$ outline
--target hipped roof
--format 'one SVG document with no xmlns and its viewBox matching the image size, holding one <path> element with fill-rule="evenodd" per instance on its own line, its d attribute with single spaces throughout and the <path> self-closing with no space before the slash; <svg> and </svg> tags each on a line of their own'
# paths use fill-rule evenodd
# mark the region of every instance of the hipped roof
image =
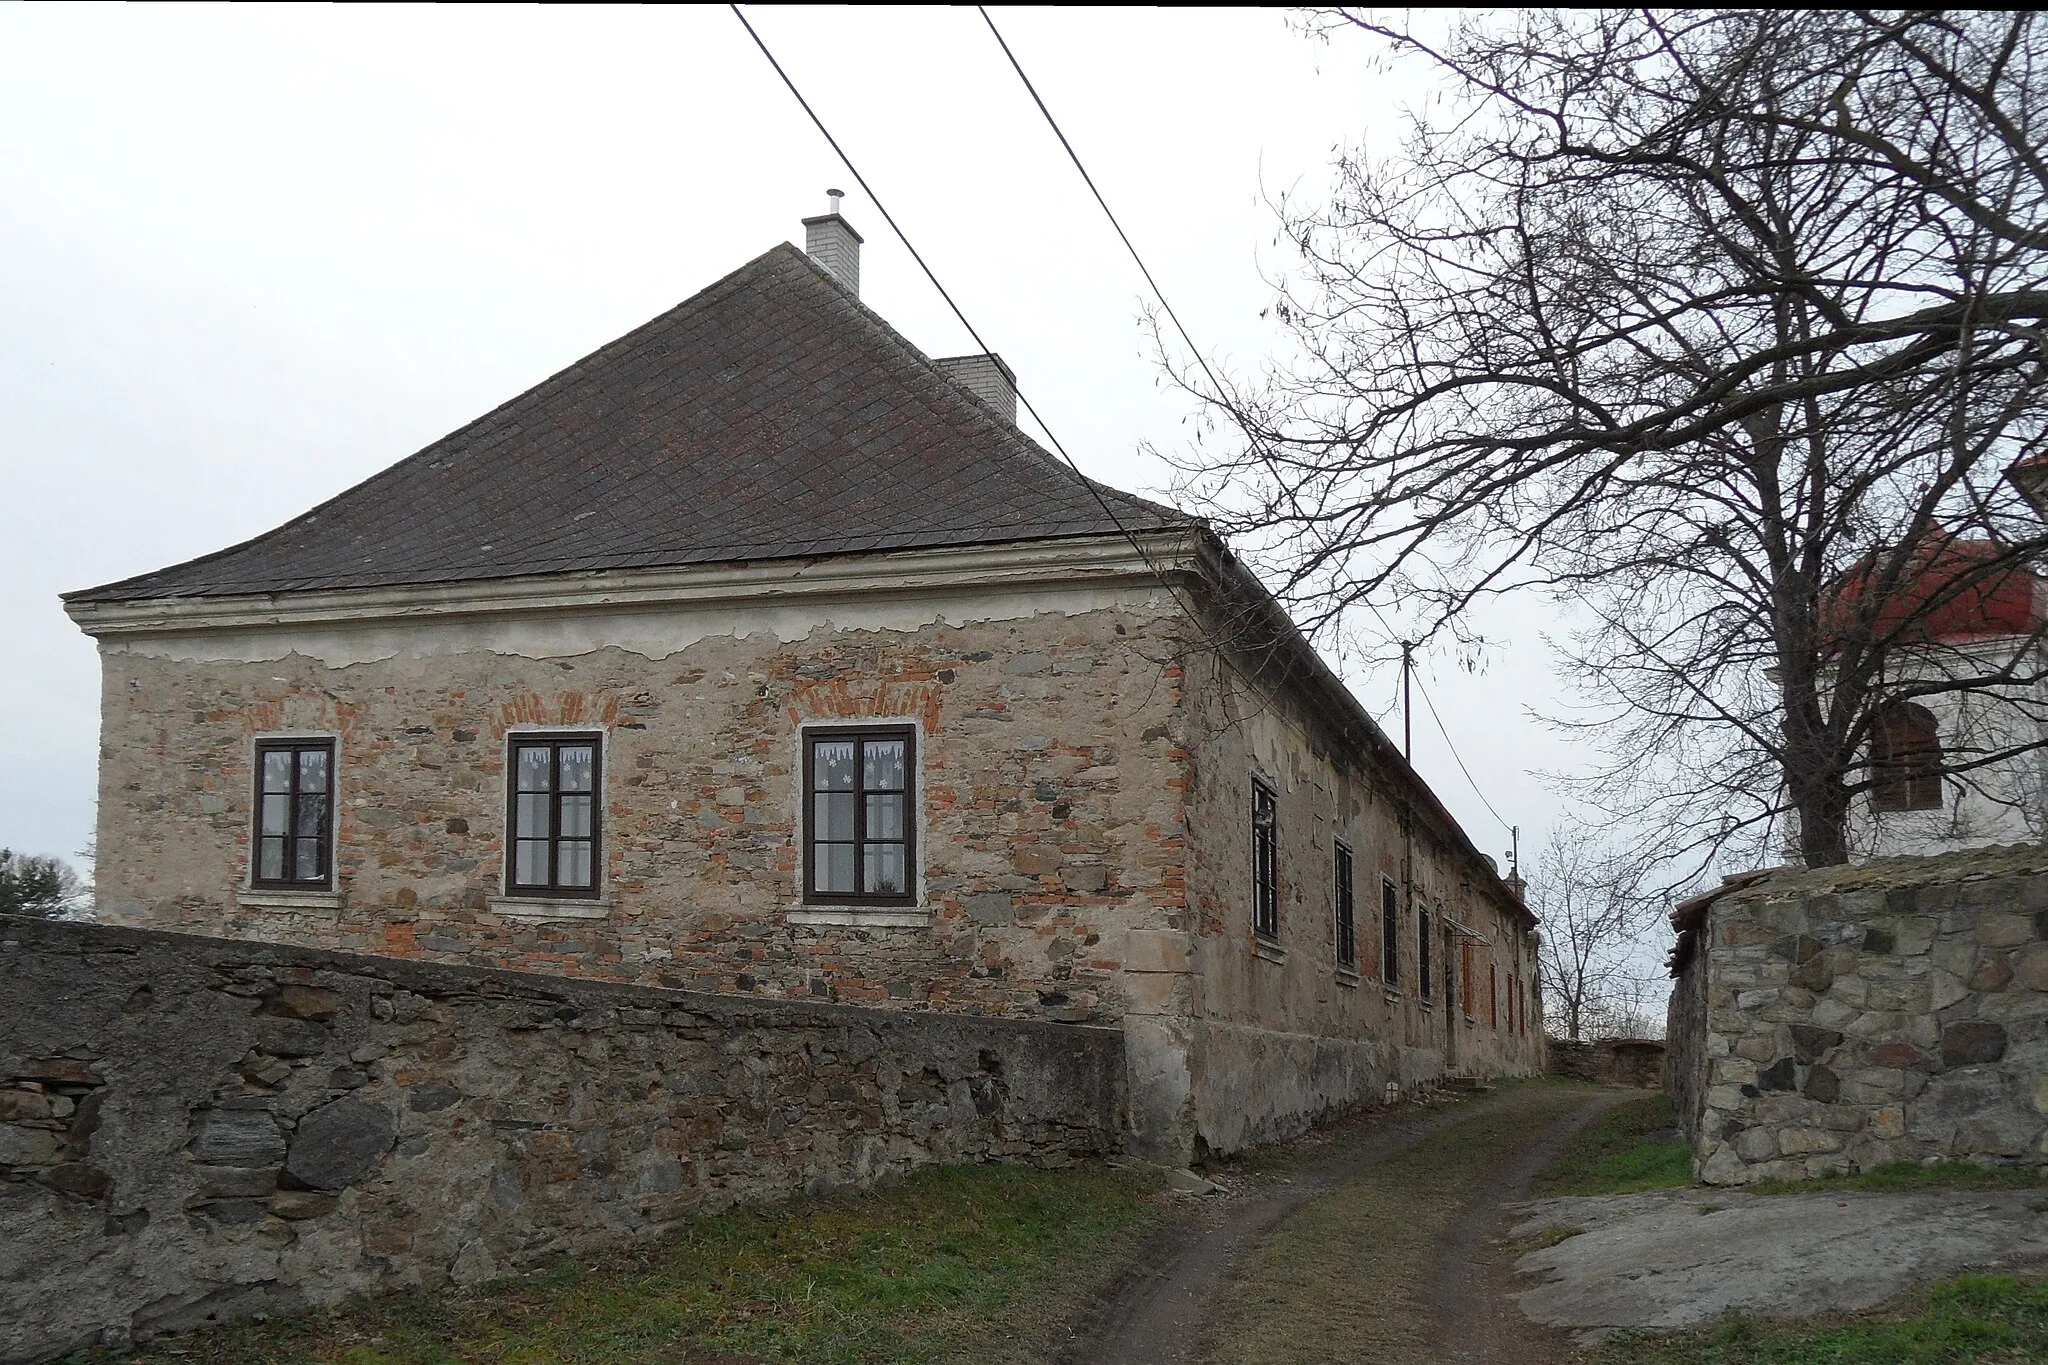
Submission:
<svg viewBox="0 0 2048 1365">
<path fill-rule="evenodd" d="M 77 603 L 288 593 L 1037 540 L 1191 525 L 1183 513 L 1087 482 L 968 393 L 796 248 L 786 243 L 475 421 L 269 533 L 184 564 L 66 596 Z"/>
</svg>

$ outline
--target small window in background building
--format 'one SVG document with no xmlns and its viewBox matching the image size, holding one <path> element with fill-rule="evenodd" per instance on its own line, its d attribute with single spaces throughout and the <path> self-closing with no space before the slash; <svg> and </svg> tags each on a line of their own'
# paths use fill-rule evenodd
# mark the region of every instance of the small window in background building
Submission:
<svg viewBox="0 0 2048 1365">
<path fill-rule="evenodd" d="M 1278 936 L 1277 815 L 1277 798 L 1270 788 L 1255 779 L 1252 783 L 1252 827 L 1254 887 L 1253 923 L 1255 934 L 1272 940 Z"/>
<path fill-rule="evenodd" d="M 1874 721 L 1871 746 L 1871 801 L 1875 811 L 1939 810 L 1943 807 L 1942 774 L 1944 758 L 1935 718 L 1927 708 L 1908 701 L 1883 706 Z"/>
<path fill-rule="evenodd" d="M 590 733 L 560 734 L 515 733 L 509 737 L 510 778 L 507 895 L 596 898 L 600 890 L 601 778 L 601 737 Z"/>
<path fill-rule="evenodd" d="M 1458 986 L 1459 1004 L 1465 1014 L 1474 1015 L 1473 1003 L 1475 996 L 1473 985 L 1473 957 L 1471 940 L 1461 933 L 1459 937 L 1460 952 Z"/>
<path fill-rule="evenodd" d="M 1398 982 L 1398 918 L 1399 896 L 1398 889 L 1392 878 L 1382 876 L 1382 924 L 1381 928 L 1382 974 L 1385 985 L 1392 986 Z"/>
<path fill-rule="evenodd" d="M 319 890 L 332 888 L 331 842 L 335 743 L 330 739 L 311 740 L 261 740 L 256 745 L 256 801 L 251 886 Z"/>
<path fill-rule="evenodd" d="M 1489 1026 L 1496 1030 L 1499 1030 L 1499 988 L 1497 966 L 1489 962 L 1488 968 L 1489 980 Z"/>
<path fill-rule="evenodd" d="M 813 730 L 805 732 L 805 782 L 809 803 L 805 824 L 805 901 L 839 904 L 909 905 L 915 902 L 915 734 L 909 727 Z"/>
<path fill-rule="evenodd" d="M 1355 970 L 1357 959 L 1353 854 L 1349 847 L 1339 841 L 1335 846 L 1334 865 L 1334 891 L 1336 954 L 1338 965 Z"/>
<path fill-rule="evenodd" d="M 1418 904 L 1416 913 L 1418 929 L 1418 974 L 1420 995 L 1426 1000 L 1432 996 L 1431 966 L 1431 932 L 1429 911 L 1426 905 Z"/>
</svg>

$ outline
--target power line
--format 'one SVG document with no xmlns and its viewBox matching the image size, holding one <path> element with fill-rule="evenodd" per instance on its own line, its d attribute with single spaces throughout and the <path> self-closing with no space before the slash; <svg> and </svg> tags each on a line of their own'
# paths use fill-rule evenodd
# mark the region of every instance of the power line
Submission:
<svg viewBox="0 0 2048 1365">
<path fill-rule="evenodd" d="M 728 6 L 856 182 L 982 352 L 992 354 L 993 350 L 983 339 L 835 137 L 735 2 Z M 1221 657 L 1223 652 L 1196 608 L 1186 602 L 1137 537 L 1117 513 L 1094 480 L 1088 478 L 1022 389 L 1017 389 L 1017 397 L 1074 476 L 1082 483 L 1118 532 L 1122 534 L 1155 578 Z"/>
<path fill-rule="evenodd" d="M 1228 401 L 1225 388 L 1173 308 L 1073 146 L 984 6 L 976 5 L 979 13 L 1032 99 L 1113 228 L 1195 361 L 1209 380 L 1218 402 L 1235 416 L 1235 409 Z M 1493 808 L 1466 767 L 1425 689 L 1423 696 L 1461 771 L 1484 806 L 1505 827 L 1514 828 Z M 1392 628 L 1375 604 L 1360 598 L 1391 636 Z M 1240 429 L 1257 444 L 1260 438 L 1239 420 Z"/>
<path fill-rule="evenodd" d="M 1420 689 L 1425 702 L 1459 769 L 1484 806 L 1503 827 L 1511 830 L 1515 828 L 1499 814 L 1487 799 L 1469 770 L 1448 734 L 1447 730 L 1426 689 Z"/>
<path fill-rule="evenodd" d="M 1029 94 L 1086 184 L 1191 354 L 1210 381 L 1219 401 L 1225 401 L 1224 387 L 1173 308 L 1063 131 L 990 16 L 985 6 L 977 5 L 977 9 Z"/>
</svg>

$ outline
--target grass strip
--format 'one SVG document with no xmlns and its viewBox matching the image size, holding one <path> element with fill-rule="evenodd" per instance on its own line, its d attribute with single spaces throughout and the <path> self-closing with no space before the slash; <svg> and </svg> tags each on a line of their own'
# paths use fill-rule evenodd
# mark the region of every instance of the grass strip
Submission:
<svg viewBox="0 0 2048 1365">
<path fill-rule="evenodd" d="M 1899 1192 L 1926 1189 L 1992 1190 L 2048 1186 L 2048 1175 L 2034 1168 L 2003 1166 L 1981 1166 L 1959 1160 L 1929 1165 L 1907 1162 L 1890 1163 L 1855 1174 L 1830 1175 L 1807 1180 L 1770 1180 L 1757 1182 L 1747 1188 L 1757 1194 L 1822 1193 L 1841 1191 Z"/>
<path fill-rule="evenodd" d="M 543 1273 L 474 1290 L 390 1296 L 340 1310 L 168 1341 L 130 1358 L 235 1365 L 288 1361 L 370 1365 L 539 1365 L 623 1362 L 787 1362 L 832 1365 L 946 1361 L 998 1365 L 1031 1360 L 1038 1335 L 1167 1212 L 1157 1174 L 1092 1166 L 1062 1171 L 985 1164 L 931 1170 L 863 1196 L 811 1199 L 702 1217 L 663 1242 L 564 1261 Z"/>
<path fill-rule="evenodd" d="M 1765 1324 L 1734 1317 L 1701 1332 L 1665 1337 L 1631 1333 L 1614 1336 L 1589 1358 L 1601 1365 L 1995 1365 L 2048 1359 L 2048 1285 L 2008 1275 L 1964 1275 L 1904 1300 L 1886 1313 L 1827 1324 Z"/>
<path fill-rule="evenodd" d="M 1289 1218 L 1254 1251 L 1224 1299 L 1211 1359 L 1219 1365 L 1325 1365 L 1329 1363 L 1411 1362 L 1427 1359 L 1428 1309 L 1422 1297 L 1423 1280 L 1432 1273 L 1435 1242 L 1496 1163 L 1545 1125 L 1584 1102 L 1584 1087 L 1540 1093 L 1514 1109 L 1479 1115 L 1424 1139 L 1408 1152 L 1368 1169 Z"/>
<path fill-rule="evenodd" d="M 1668 1095 L 1651 1093 L 1616 1104 L 1575 1138 L 1555 1162 L 1531 1184 L 1531 1197 L 1617 1194 L 1686 1186 L 1691 1182 L 1690 1146 L 1676 1136 L 1674 1111 Z"/>
</svg>

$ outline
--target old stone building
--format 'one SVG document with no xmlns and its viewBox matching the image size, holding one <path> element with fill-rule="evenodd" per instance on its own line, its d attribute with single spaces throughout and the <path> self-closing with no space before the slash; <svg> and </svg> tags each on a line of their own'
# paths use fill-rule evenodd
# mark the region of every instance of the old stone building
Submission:
<svg viewBox="0 0 2048 1365">
<path fill-rule="evenodd" d="M 1011 372 L 994 355 L 929 360 L 858 301 L 858 235 L 834 213 L 808 221 L 809 252 L 784 245 L 449 436 L 267 535 L 186 564 L 68 596 L 66 608 L 103 654 L 98 914 L 123 924 L 737 994 L 1104 1024 L 1124 1030 L 1134 1146 L 1180 1159 L 1295 1132 L 1320 1113 L 1452 1071 L 1527 1074 L 1541 1065 L 1532 917 L 1348 692 L 1207 527 L 1170 509 L 1081 479 L 1016 429 Z"/>
</svg>

